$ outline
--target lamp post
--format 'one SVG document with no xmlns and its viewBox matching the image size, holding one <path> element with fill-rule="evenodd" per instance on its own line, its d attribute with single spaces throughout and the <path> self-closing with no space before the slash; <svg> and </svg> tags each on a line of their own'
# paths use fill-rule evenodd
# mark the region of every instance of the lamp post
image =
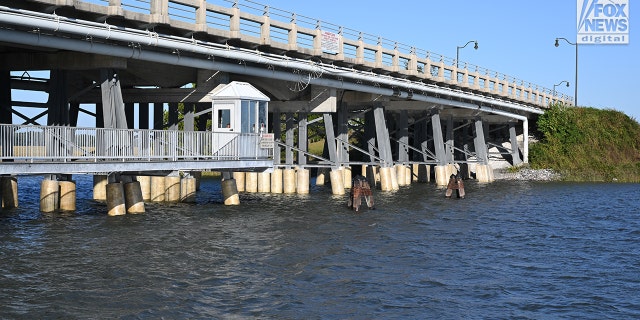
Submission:
<svg viewBox="0 0 640 320">
<path fill-rule="evenodd" d="M 470 40 L 472 41 L 468 41 L 464 46 L 457 46 L 456 55 L 456 68 L 460 67 L 459 66 L 459 50 L 462 48 L 464 48 L 471 43 L 475 43 L 474 48 L 475 49 L 477 50 L 478 48 L 478 42 L 475 40 Z"/>
<path fill-rule="evenodd" d="M 574 97 L 574 106 L 578 106 L 578 45 L 577 43 L 573 43 L 568 40 L 565 38 L 556 38 L 555 41 L 555 47 L 559 47 L 559 40 L 563 40 L 567 42 L 569 44 L 575 46 L 575 71 L 574 90 L 575 90 Z"/>
<path fill-rule="evenodd" d="M 562 83 L 566 83 L 566 87 L 569 87 L 570 85 L 570 83 L 568 81 L 564 80 L 557 84 L 554 84 L 553 89 L 553 94 L 554 98 L 556 94 L 556 89 L 554 89 L 558 86 L 564 84 Z"/>
</svg>

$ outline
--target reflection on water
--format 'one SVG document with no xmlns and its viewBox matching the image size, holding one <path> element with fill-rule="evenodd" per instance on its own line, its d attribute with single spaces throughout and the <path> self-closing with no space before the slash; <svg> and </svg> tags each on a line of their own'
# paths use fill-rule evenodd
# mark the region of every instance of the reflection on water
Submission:
<svg viewBox="0 0 640 320">
<path fill-rule="evenodd" d="M 91 201 L 91 177 L 78 176 L 78 212 L 74 214 L 42 214 L 38 212 L 39 178 L 19 178 L 20 208 L 0 213 L 0 300 L 0 314 L 4 318 L 183 318 L 365 319 L 378 318 L 570 318 L 591 319 L 640 317 L 640 265 L 638 184 L 582 184 L 511 182 L 503 181 L 485 185 L 466 182 L 467 199 L 444 199 L 444 191 L 430 184 L 415 184 L 395 192 L 375 193 L 376 209 L 356 214 L 346 208 L 346 196 L 332 196 L 329 187 L 312 187 L 310 195 L 241 194 L 241 206 L 223 206 L 218 179 L 204 179 L 196 204 L 146 204 L 147 214 L 107 217 L 105 204 Z"/>
</svg>

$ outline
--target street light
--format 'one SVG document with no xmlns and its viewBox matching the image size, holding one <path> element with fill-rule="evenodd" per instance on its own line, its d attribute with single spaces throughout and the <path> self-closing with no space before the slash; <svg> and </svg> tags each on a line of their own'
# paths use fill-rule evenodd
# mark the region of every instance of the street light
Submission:
<svg viewBox="0 0 640 320">
<path fill-rule="evenodd" d="M 574 106 L 578 106 L 578 45 L 577 43 L 573 43 L 568 40 L 565 38 L 556 38 L 555 41 L 555 47 L 559 47 L 559 41 L 560 39 L 565 41 L 569 44 L 575 46 L 575 72 L 574 91 L 575 89 L 574 98 Z"/>
<path fill-rule="evenodd" d="M 564 80 L 557 84 L 554 84 L 553 89 L 553 94 L 554 98 L 556 94 L 556 90 L 555 88 L 560 85 L 564 83 L 566 83 L 566 87 L 569 87 L 570 85 L 570 83 L 568 81 Z"/>
<path fill-rule="evenodd" d="M 475 49 L 477 50 L 478 48 L 478 42 L 475 40 L 470 40 L 472 41 L 468 41 L 464 46 L 457 46 L 456 55 L 456 68 L 460 67 L 459 66 L 459 50 L 462 48 L 464 48 L 471 43 L 475 43 L 474 48 Z"/>
</svg>

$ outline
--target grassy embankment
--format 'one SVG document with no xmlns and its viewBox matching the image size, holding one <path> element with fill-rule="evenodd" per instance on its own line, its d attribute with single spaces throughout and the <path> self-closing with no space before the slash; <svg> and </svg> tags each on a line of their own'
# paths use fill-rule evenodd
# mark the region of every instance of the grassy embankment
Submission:
<svg viewBox="0 0 640 320">
<path fill-rule="evenodd" d="M 568 107 L 561 105 L 554 105 L 537 120 L 537 128 L 540 141 L 531 145 L 529 157 L 531 167 L 535 169 L 546 168 L 553 169 L 562 174 L 564 180 L 573 181 L 601 181 L 640 182 L 640 123 L 619 111 L 582 107 Z"/>
</svg>

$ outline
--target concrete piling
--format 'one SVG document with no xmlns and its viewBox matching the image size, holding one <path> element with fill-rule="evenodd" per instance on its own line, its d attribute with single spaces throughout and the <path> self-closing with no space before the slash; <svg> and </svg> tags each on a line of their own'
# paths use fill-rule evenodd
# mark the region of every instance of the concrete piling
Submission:
<svg viewBox="0 0 640 320">
<path fill-rule="evenodd" d="M 493 172 L 492 168 L 488 165 L 483 165 L 477 164 L 476 167 L 476 179 L 481 183 L 489 183 L 494 181 Z"/>
<path fill-rule="evenodd" d="M 393 168 L 390 168 L 389 173 L 390 171 L 391 183 L 391 190 L 399 190 L 398 178 L 397 177 L 396 170 L 393 170 Z"/>
<path fill-rule="evenodd" d="M 151 177 L 149 176 L 137 176 L 137 180 L 140 184 L 141 192 L 143 201 L 150 201 L 151 199 Z"/>
<path fill-rule="evenodd" d="M 268 172 L 261 172 L 257 173 L 257 192 L 262 193 L 269 193 L 271 190 L 271 174 Z"/>
<path fill-rule="evenodd" d="M 435 175 L 436 185 L 439 186 L 445 186 L 448 184 L 449 176 L 451 176 L 447 174 L 447 166 L 440 165 L 436 165 L 434 169 Z"/>
<path fill-rule="evenodd" d="M 2 208 L 10 209 L 18 207 L 18 196 L 17 177 L 6 176 L 0 178 L 0 182 L 1 198 L 0 200 Z"/>
<path fill-rule="evenodd" d="M 277 169 L 276 167 L 271 174 L 271 193 L 283 193 L 283 173 L 282 169 Z"/>
<path fill-rule="evenodd" d="M 106 191 L 107 199 L 106 199 L 108 214 L 110 216 L 117 216 L 126 214 L 125 196 L 123 184 L 120 182 L 113 182 L 106 185 Z"/>
<path fill-rule="evenodd" d="M 180 202 L 180 184 L 181 176 L 165 176 L 165 201 L 170 202 Z"/>
<path fill-rule="evenodd" d="M 296 193 L 296 174 L 295 169 L 294 169 L 288 168 L 290 169 L 284 169 L 283 172 L 283 193 L 287 194 L 291 194 Z"/>
<path fill-rule="evenodd" d="M 145 208 L 142 193 L 141 185 L 139 181 L 133 181 L 124 184 L 124 191 L 125 199 L 126 213 L 132 214 L 145 213 Z"/>
<path fill-rule="evenodd" d="M 343 176 L 343 185 L 345 189 L 351 189 L 352 185 L 352 173 L 351 168 L 347 166 L 342 168 L 341 169 Z"/>
<path fill-rule="evenodd" d="M 324 186 L 328 169 L 326 168 L 318 168 L 317 171 L 316 185 L 319 186 Z"/>
<path fill-rule="evenodd" d="M 233 179 L 236 181 L 237 189 L 238 192 L 245 192 L 245 172 L 233 172 Z"/>
<path fill-rule="evenodd" d="M 44 213 L 49 213 L 57 211 L 59 207 L 59 185 L 57 180 L 47 179 L 43 179 L 41 183 L 40 198 L 40 211 Z"/>
<path fill-rule="evenodd" d="M 301 168 L 297 168 L 297 185 L 296 192 L 299 194 L 308 194 L 309 192 L 310 184 L 309 177 L 310 173 L 308 169 Z"/>
<path fill-rule="evenodd" d="M 151 185 L 150 190 L 150 201 L 155 202 L 164 202 L 165 200 L 165 177 L 163 176 L 152 176 L 150 181 Z"/>
<path fill-rule="evenodd" d="M 405 185 L 407 186 L 411 185 L 413 179 L 412 172 L 412 167 L 410 166 L 404 166 L 405 174 Z"/>
<path fill-rule="evenodd" d="M 59 210 L 67 212 L 75 212 L 76 208 L 76 185 L 75 181 L 58 181 L 59 189 Z"/>
<path fill-rule="evenodd" d="M 391 191 L 393 190 L 392 183 L 391 178 L 392 180 L 391 174 L 392 168 L 390 167 L 380 167 L 379 170 L 381 191 Z"/>
<path fill-rule="evenodd" d="M 181 183 L 180 202 L 191 203 L 195 202 L 197 185 L 197 178 L 189 176 L 181 178 Z"/>
<path fill-rule="evenodd" d="M 343 184 L 344 178 L 343 173 L 338 169 L 332 169 L 330 172 L 330 178 L 332 190 L 332 194 L 337 195 L 344 195 L 345 193 L 345 189 Z"/>
<path fill-rule="evenodd" d="M 245 175 L 245 192 L 250 193 L 254 193 L 258 192 L 258 173 L 256 172 L 246 172 Z"/>
<path fill-rule="evenodd" d="M 107 196 L 106 195 L 106 186 L 108 183 L 108 177 L 105 175 L 94 175 L 93 178 L 93 199 L 99 201 L 105 201 Z"/>
<path fill-rule="evenodd" d="M 240 204 L 238 192 L 235 179 L 231 179 L 223 180 L 221 183 L 223 198 L 225 205 L 238 205 Z"/>
<path fill-rule="evenodd" d="M 393 167 L 395 167 L 395 171 L 397 179 L 398 186 L 404 186 L 406 185 L 405 180 L 406 180 L 405 175 L 406 175 L 406 171 L 404 166 L 400 164 L 397 164 Z"/>
</svg>

